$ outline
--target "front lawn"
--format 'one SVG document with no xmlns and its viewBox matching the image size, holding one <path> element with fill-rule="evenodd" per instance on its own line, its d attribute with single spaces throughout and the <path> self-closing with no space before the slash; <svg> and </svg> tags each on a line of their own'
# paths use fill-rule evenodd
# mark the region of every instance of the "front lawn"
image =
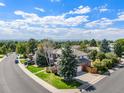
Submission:
<svg viewBox="0 0 124 93">
<path fill-rule="evenodd" d="M 4 56 L 5 55 L 0 55 L 0 58 L 3 58 Z"/>
<path fill-rule="evenodd" d="M 39 72 L 40 71 L 44 69 L 45 68 L 37 67 L 31 65 L 26 68 L 33 73 Z"/>
<path fill-rule="evenodd" d="M 57 76 L 56 75 L 52 73 L 40 72 L 41 73 L 37 73 L 36 76 L 37 76 L 50 84 L 59 89 L 74 89 L 80 86 L 82 84 L 80 83 L 75 80 L 69 83 L 68 83 L 64 81 L 63 80 L 61 77 Z"/>
<path fill-rule="evenodd" d="M 20 59 L 20 62 L 23 64 L 28 61 L 25 59 Z"/>
<path fill-rule="evenodd" d="M 45 68 L 37 67 L 31 65 L 26 68 L 33 73 L 36 73 L 35 75 L 42 79 L 48 83 L 59 89 L 74 89 L 80 86 L 82 84 L 80 83 L 75 80 L 74 79 L 71 83 L 70 81 L 69 83 L 64 81 L 62 77 L 61 79 L 61 77 L 56 75 L 52 73 L 48 73 L 44 71 L 40 72 L 39 71 L 43 70 Z M 37 73 L 38 71 L 39 73 Z"/>
<path fill-rule="evenodd" d="M 23 54 L 20 54 L 20 59 L 24 59 L 24 58 Z"/>
</svg>

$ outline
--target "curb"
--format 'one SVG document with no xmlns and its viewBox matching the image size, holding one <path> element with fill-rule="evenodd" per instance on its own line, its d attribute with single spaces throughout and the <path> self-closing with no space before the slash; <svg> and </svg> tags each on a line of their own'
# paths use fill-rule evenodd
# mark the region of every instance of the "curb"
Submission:
<svg viewBox="0 0 124 93">
<path fill-rule="evenodd" d="M 45 88 L 49 91 L 53 93 L 60 93 L 60 90 L 59 90 L 46 82 L 41 79 L 35 75 L 31 72 L 26 69 L 23 64 L 19 63 L 18 66 L 22 69 L 25 74 L 26 74 L 35 81 L 39 84 Z"/>
<path fill-rule="evenodd" d="M 1 60 L 0 62 L 4 60 L 6 57 L 5 55 Z"/>
</svg>

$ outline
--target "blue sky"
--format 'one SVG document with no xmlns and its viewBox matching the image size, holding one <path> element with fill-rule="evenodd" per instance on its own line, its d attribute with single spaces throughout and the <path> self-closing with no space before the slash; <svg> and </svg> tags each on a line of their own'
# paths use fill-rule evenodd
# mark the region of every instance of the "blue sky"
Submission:
<svg viewBox="0 0 124 93">
<path fill-rule="evenodd" d="M 0 39 L 27 39 L 32 38 L 41 39 L 46 38 L 60 40 L 74 40 L 93 39 L 91 38 L 100 39 L 104 39 L 104 38 L 113 40 L 124 37 L 124 1 L 122 0 L 0 0 Z"/>
</svg>

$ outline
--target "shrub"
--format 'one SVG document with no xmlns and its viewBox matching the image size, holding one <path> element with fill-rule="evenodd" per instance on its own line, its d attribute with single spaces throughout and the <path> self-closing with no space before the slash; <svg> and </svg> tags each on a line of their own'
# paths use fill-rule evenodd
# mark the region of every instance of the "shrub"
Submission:
<svg viewBox="0 0 124 93">
<path fill-rule="evenodd" d="M 99 59 L 100 59 L 100 61 L 106 58 L 105 54 L 103 52 L 99 52 L 99 54 L 98 52 L 96 58 Z"/>
<path fill-rule="evenodd" d="M 47 73 L 51 73 L 52 72 L 50 68 L 51 67 L 46 67 L 45 70 Z"/>
<path fill-rule="evenodd" d="M 110 69 L 111 67 L 112 69 L 113 63 L 111 59 L 103 59 L 102 62 L 103 65 L 104 63 L 104 66 Z"/>
<path fill-rule="evenodd" d="M 93 62 L 93 66 L 96 67 L 99 72 L 102 73 L 106 72 L 108 69 L 105 63 L 104 63 L 98 59 L 97 59 Z"/>
<path fill-rule="evenodd" d="M 39 66 L 43 67 L 48 66 L 48 63 L 46 58 L 43 53 L 39 50 L 37 50 L 36 55 L 36 64 Z"/>
<path fill-rule="evenodd" d="M 111 59 L 114 64 L 118 63 L 120 61 L 116 58 L 113 58 Z"/>
<path fill-rule="evenodd" d="M 53 73 L 57 75 L 58 70 L 57 67 L 58 66 L 53 66 L 51 67 L 46 67 L 45 70 L 47 73 Z"/>
<path fill-rule="evenodd" d="M 83 71 L 87 71 L 85 72 L 96 74 L 97 72 L 97 68 L 93 67 L 84 66 L 84 67 Z"/>
<path fill-rule="evenodd" d="M 109 52 L 111 53 L 106 53 L 105 55 L 107 59 L 116 58 L 117 58 L 116 54 Z"/>
<path fill-rule="evenodd" d="M 116 63 L 120 62 L 119 61 L 116 55 L 117 54 L 111 53 L 107 53 L 105 54 L 107 59 L 111 59 L 113 65 Z"/>
<path fill-rule="evenodd" d="M 97 51 L 96 50 L 92 50 L 89 54 L 90 55 L 88 55 L 90 59 L 94 61 L 96 59 Z"/>
<path fill-rule="evenodd" d="M 24 52 L 23 56 L 26 60 L 27 57 L 26 52 L 25 54 Z"/>
<path fill-rule="evenodd" d="M 54 66 L 52 67 L 51 68 L 52 73 L 56 74 L 56 76 L 58 71 L 57 66 Z"/>
</svg>

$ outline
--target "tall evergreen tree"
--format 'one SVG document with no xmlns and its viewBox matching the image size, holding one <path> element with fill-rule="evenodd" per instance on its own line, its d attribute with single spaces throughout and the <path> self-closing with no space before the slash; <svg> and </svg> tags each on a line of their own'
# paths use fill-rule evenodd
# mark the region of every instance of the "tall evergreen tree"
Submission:
<svg viewBox="0 0 124 93">
<path fill-rule="evenodd" d="M 101 61 L 106 58 L 105 53 L 99 52 L 98 51 L 96 58 L 99 59 L 101 60 L 99 61 Z"/>
<path fill-rule="evenodd" d="M 23 42 L 19 42 L 21 43 L 17 43 L 16 46 L 16 53 L 23 54 L 25 54 L 27 49 L 27 43 Z"/>
<path fill-rule="evenodd" d="M 35 51 L 36 47 L 37 49 L 37 41 L 34 39 L 30 39 L 28 42 L 28 51 L 29 53 L 33 53 L 34 55 Z"/>
<path fill-rule="evenodd" d="M 80 44 L 80 48 L 82 51 L 86 51 L 87 49 L 87 48 L 86 44 L 82 43 Z"/>
<path fill-rule="evenodd" d="M 97 55 L 97 51 L 96 50 L 92 50 L 89 54 L 90 55 L 88 55 L 91 60 L 95 61 Z"/>
<path fill-rule="evenodd" d="M 103 40 L 102 41 L 100 47 L 100 51 L 105 53 L 110 52 L 110 49 L 108 41 L 105 39 Z"/>
<path fill-rule="evenodd" d="M 96 40 L 94 39 L 92 39 L 90 43 L 90 46 L 96 47 L 97 45 Z"/>
<path fill-rule="evenodd" d="M 70 47 L 69 44 L 66 44 L 62 50 L 61 62 L 60 60 L 59 64 L 59 68 L 60 74 L 63 78 L 64 76 L 64 80 L 69 82 L 70 81 L 72 80 L 75 75 L 76 77 L 77 69 L 77 63 L 78 63 L 75 56 L 74 57 L 73 52 Z"/>
<path fill-rule="evenodd" d="M 38 46 L 38 50 L 36 52 L 36 64 L 39 66 L 48 66 L 48 64 L 45 56 L 44 53 L 43 49 L 41 47 L 39 48 Z"/>
<path fill-rule="evenodd" d="M 122 47 L 120 43 L 116 43 L 114 46 L 114 53 L 119 57 L 123 56 L 122 55 L 122 51 L 123 51 Z"/>
</svg>

